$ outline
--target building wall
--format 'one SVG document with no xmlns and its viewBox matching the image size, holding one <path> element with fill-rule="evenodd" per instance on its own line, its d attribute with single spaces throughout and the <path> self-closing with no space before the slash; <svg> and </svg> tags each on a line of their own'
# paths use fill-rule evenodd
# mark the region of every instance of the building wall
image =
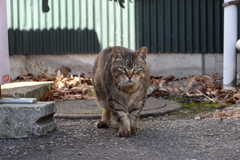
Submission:
<svg viewBox="0 0 240 160">
<path fill-rule="evenodd" d="M 91 71 L 91 67 L 98 52 L 107 47 L 117 45 L 136 50 L 143 46 L 147 46 L 150 53 L 147 59 L 152 75 L 161 75 L 172 74 L 178 77 L 206 74 L 209 75 L 215 70 L 222 76 L 223 28 L 223 12 L 222 1 L 217 0 L 135 0 L 131 3 L 125 0 L 125 8 L 121 8 L 117 2 L 105 0 L 48 0 L 48 4 L 43 4 L 47 0 L 7 0 L 9 44 L 11 69 L 11 76 L 15 77 L 20 74 L 21 70 L 25 69 L 32 73 L 38 73 L 23 57 L 29 59 L 33 64 L 37 64 L 39 59 L 43 60 L 53 71 L 63 65 L 72 68 L 74 74 L 81 72 L 87 73 Z"/>
<path fill-rule="evenodd" d="M 136 32 L 137 37 L 136 39 L 139 46 L 143 45 L 148 46 L 151 53 L 157 53 L 161 52 L 170 53 L 174 52 L 175 53 L 221 53 L 223 50 L 223 9 L 222 5 L 223 1 L 219 0 L 153 0 L 149 1 L 145 0 L 137 0 L 136 3 Z"/>
<path fill-rule="evenodd" d="M 97 53 L 108 46 L 113 46 L 115 45 L 124 46 L 128 48 L 135 49 L 136 44 L 135 43 L 134 3 L 126 1 L 124 10 L 118 4 L 113 1 L 101 0 L 48 0 L 49 11 L 47 12 L 43 10 L 43 0 L 8 0 L 7 3 L 8 14 L 9 46 L 11 55 L 18 54 L 63 54 L 74 53 L 72 54 L 81 53 Z"/>
<path fill-rule="evenodd" d="M 212 75 L 213 70 L 214 71 L 218 72 L 220 76 L 223 76 L 223 55 L 220 53 L 197 53 L 193 54 L 179 53 L 159 53 L 157 54 L 148 54 L 147 61 L 151 75 L 156 76 L 162 76 L 172 74 L 176 77 L 186 77 L 190 75 Z M 22 70 L 25 69 L 30 73 L 36 74 L 40 74 L 33 65 L 26 61 L 27 58 L 32 64 L 42 67 L 44 70 L 44 66 L 43 62 L 53 71 L 58 68 L 62 66 L 66 66 L 72 69 L 71 74 L 85 73 L 87 75 L 92 69 L 93 64 L 97 54 L 75 54 L 53 55 L 46 55 L 42 54 L 40 55 L 10 55 L 10 63 L 11 69 L 10 73 L 12 78 L 16 78 L 19 74 L 20 75 Z M 237 61 L 240 61 L 240 53 L 237 56 Z M 238 66 L 238 71 L 240 71 L 240 66 Z"/>
<path fill-rule="evenodd" d="M 97 53 L 108 46 L 113 46 L 117 45 L 122 46 L 136 50 L 142 46 L 147 46 L 150 53 L 222 53 L 223 49 L 223 12 L 222 1 L 218 0 L 150 0 L 133 0 L 132 4 L 129 0 L 125 1 L 125 8 L 121 8 L 119 4 L 108 0 L 14 0 L 7 0 L 8 18 L 9 42 L 10 55 L 19 54 L 68 54 Z"/>
</svg>

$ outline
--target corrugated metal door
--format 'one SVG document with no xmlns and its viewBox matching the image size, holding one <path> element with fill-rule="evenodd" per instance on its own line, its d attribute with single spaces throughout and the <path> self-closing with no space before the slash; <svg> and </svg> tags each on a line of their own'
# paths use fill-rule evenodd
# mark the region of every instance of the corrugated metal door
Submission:
<svg viewBox="0 0 240 160">
<path fill-rule="evenodd" d="M 192 52 L 212 52 L 210 53 L 218 52 L 222 52 L 223 42 L 223 13 L 222 0 L 153 0 L 149 1 L 145 0 L 137 0 L 136 3 L 136 24 L 138 33 L 136 38 L 138 47 L 144 45 L 149 47 L 150 52 Z"/>
<path fill-rule="evenodd" d="M 102 0 L 47 0 L 49 1 L 41 0 L 7 0 L 8 18 L 9 42 L 10 54 L 53 54 L 76 53 L 97 53 L 104 48 L 115 45 L 124 46 L 135 50 L 135 26 L 134 21 L 135 17 L 134 10 L 134 4 L 127 1 L 125 3 L 125 9 L 122 9 L 119 4 L 112 1 Z M 43 13 L 43 11 L 47 10 L 43 4 L 47 2 L 50 9 L 48 12 Z"/>
<path fill-rule="evenodd" d="M 223 51 L 223 13 L 222 0 L 136 0 L 131 3 L 127 0 L 125 2 L 125 9 L 121 8 L 117 2 L 105 0 L 7 0 L 10 54 L 53 54 L 76 53 L 97 53 L 105 47 L 110 46 L 119 45 L 136 50 L 144 45 L 148 47 L 150 52 L 177 52 L 204 53 L 209 52 L 211 53 Z M 42 13 L 48 9 L 42 2 L 47 3 L 50 9 L 48 12 Z"/>
</svg>

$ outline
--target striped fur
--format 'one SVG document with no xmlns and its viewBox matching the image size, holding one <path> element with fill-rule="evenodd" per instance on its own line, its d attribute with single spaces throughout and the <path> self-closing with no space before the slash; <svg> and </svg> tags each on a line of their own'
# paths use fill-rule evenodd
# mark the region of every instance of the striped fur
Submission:
<svg viewBox="0 0 240 160">
<path fill-rule="evenodd" d="M 146 92 L 150 81 L 148 69 L 146 64 L 146 60 L 147 48 L 143 47 L 136 52 L 126 48 L 120 47 L 114 46 L 116 47 L 109 47 L 99 53 L 99 54 L 95 61 L 92 73 L 93 79 L 93 83 L 98 103 L 104 110 L 101 121 L 97 125 L 98 128 L 108 128 L 110 124 L 112 118 L 116 121 L 119 127 L 118 136 L 123 137 L 127 137 L 133 135 L 139 134 L 141 131 L 138 126 L 138 122 L 140 114 L 144 105 L 146 96 Z"/>
</svg>

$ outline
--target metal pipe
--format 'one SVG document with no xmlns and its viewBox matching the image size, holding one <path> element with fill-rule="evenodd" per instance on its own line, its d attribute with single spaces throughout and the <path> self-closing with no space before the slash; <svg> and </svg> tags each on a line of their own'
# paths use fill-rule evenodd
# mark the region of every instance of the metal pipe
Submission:
<svg viewBox="0 0 240 160">
<path fill-rule="evenodd" d="M 229 5 L 225 7 L 224 8 L 224 46 L 223 65 L 223 88 L 229 90 L 230 90 L 236 87 L 236 83 L 237 63 L 236 45 L 237 39 L 237 6 L 235 5 Z M 227 3 L 231 1 L 232 0 L 224 0 L 225 3 Z"/>
<path fill-rule="evenodd" d="M 35 98 L 22 98 L 18 99 L 4 98 L 5 99 L 0 99 L 0 104 L 30 104 L 37 103 L 37 99 Z"/>
</svg>

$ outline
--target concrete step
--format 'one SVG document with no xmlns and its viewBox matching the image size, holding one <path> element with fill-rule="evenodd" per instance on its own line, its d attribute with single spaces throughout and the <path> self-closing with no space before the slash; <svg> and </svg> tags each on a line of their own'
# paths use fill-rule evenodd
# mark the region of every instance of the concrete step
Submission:
<svg viewBox="0 0 240 160">
<path fill-rule="evenodd" d="M 13 98 L 13 95 L 16 93 L 18 93 L 20 98 L 35 98 L 39 101 L 45 94 L 53 84 L 53 82 L 51 81 L 47 82 L 18 82 L 8 83 L 1 85 L 1 94 L 2 98 Z"/>
<path fill-rule="evenodd" d="M 56 129 L 56 125 L 54 121 L 53 116 L 56 111 L 55 103 L 53 102 L 36 102 L 38 103 L 30 104 L 0 104 L 0 138 L 16 138 L 33 137 L 45 135 L 49 132 L 53 131 Z"/>
<path fill-rule="evenodd" d="M 103 109 L 97 104 L 96 100 L 76 100 L 72 101 L 66 101 L 56 102 L 57 113 L 54 116 L 54 118 L 58 118 L 79 119 L 101 119 Z M 151 116 L 156 117 L 154 116 L 164 115 L 167 113 L 171 112 L 182 107 L 179 103 L 177 103 L 174 101 L 161 99 L 147 98 L 145 105 L 142 111 L 140 116 L 141 118 Z"/>
</svg>

